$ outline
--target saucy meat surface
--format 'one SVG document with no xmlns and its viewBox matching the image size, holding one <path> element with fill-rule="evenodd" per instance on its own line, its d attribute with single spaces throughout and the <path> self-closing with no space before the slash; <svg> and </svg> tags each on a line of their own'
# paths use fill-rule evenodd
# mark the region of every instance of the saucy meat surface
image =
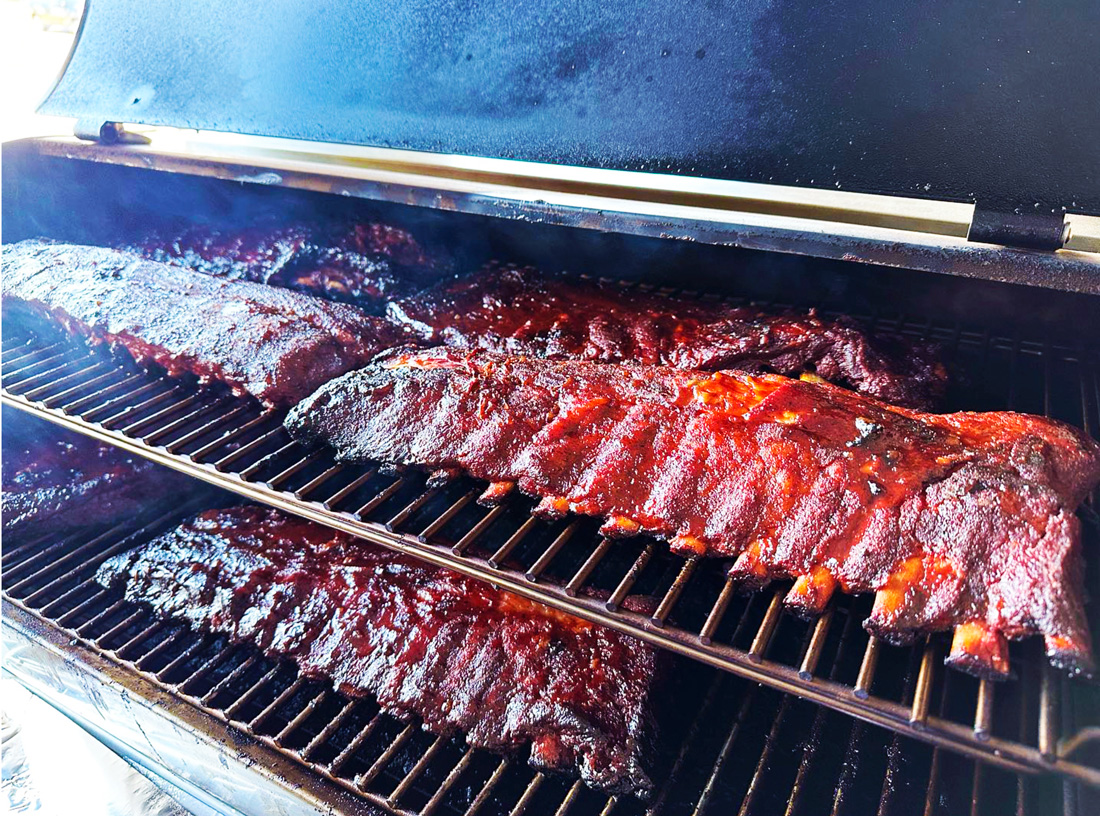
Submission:
<svg viewBox="0 0 1100 816">
<path fill-rule="evenodd" d="M 537 511 L 550 516 L 570 512 L 603 517 L 606 535 L 656 534 L 684 554 L 736 557 L 732 572 L 751 586 L 777 578 L 796 579 L 787 603 L 807 613 L 820 611 L 836 588 L 852 593 L 877 592 L 867 629 L 889 640 L 906 643 L 917 634 L 957 627 L 955 664 L 983 674 L 1004 674 L 1003 638 L 1042 634 L 1053 662 L 1078 670 L 1092 667 L 1091 644 L 1083 610 L 1081 536 L 1074 509 L 1100 478 L 1100 447 L 1083 433 L 1050 419 L 1005 412 L 936 415 L 896 408 L 831 385 L 767 375 L 519 358 L 481 352 L 437 349 L 391 353 L 323 387 L 290 412 L 285 424 L 295 438 L 325 442 L 344 460 L 367 460 L 466 473 L 492 483 L 486 495 L 496 499 L 514 487 L 541 500 Z"/>
<path fill-rule="evenodd" d="M 445 281 L 426 291 L 391 303 L 386 314 L 429 344 L 545 358 L 664 365 L 687 369 L 768 371 L 797 375 L 805 371 L 886 401 L 912 407 L 932 407 L 944 393 L 948 377 L 931 346 L 873 336 L 848 318 L 823 318 L 812 312 L 770 312 L 754 307 L 734 307 L 718 302 L 671 297 L 592 281 L 543 274 L 529 268 L 490 266 L 472 275 Z"/>
</svg>

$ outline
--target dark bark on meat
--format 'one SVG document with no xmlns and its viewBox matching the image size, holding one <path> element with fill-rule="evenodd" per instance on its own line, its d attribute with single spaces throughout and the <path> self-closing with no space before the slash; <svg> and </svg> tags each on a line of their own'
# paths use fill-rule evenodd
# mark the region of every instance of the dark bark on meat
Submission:
<svg viewBox="0 0 1100 816">
<path fill-rule="evenodd" d="M 397 331 L 383 321 L 351 307 L 260 284 L 220 279 L 143 259 L 133 254 L 109 249 L 33 241 L 3 247 L 3 300 L 5 316 L 28 312 L 49 318 L 66 330 L 129 352 L 140 363 L 155 363 L 172 375 L 193 374 L 202 382 L 223 382 L 238 394 L 251 394 L 268 406 L 291 405 L 331 378 L 362 365 L 381 349 L 393 344 Z"/>
<path fill-rule="evenodd" d="M 3 534 L 7 543 L 13 547 L 17 541 L 48 535 L 63 536 L 84 528 L 107 527 L 136 516 L 147 508 L 168 498 L 176 503 L 201 489 L 196 483 L 175 472 L 86 437 L 59 429 L 47 422 L 21 416 L 6 408 L 3 414 L 2 501 Z"/>
<path fill-rule="evenodd" d="M 378 306 L 385 300 L 410 295 L 448 273 L 452 262 L 440 253 L 426 251 L 409 232 L 383 224 L 334 222 L 323 225 L 314 223 L 270 224 L 239 229 L 195 225 L 175 233 L 159 233 L 126 247 L 151 259 L 216 276 L 295 289 L 332 300 L 351 303 L 366 309 Z"/>
<path fill-rule="evenodd" d="M 1054 662 L 1086 670 L 1091 664 L 1091 647 L 1082 605 L 1082 561 L 1075 508 L 1100 477 L 1100 447 L 1081 432 L 1046 418 L 1007 413 L 931 415 L 894 407 L 827 384 L 735 372 L 704 373 L 657 367 L 545 361 L 445 349 L 390 354 L 325 386 L 290 412 L 285 424 L 295 438 L 329 443 L 341 460 L 370 460 L 435 469 L 460 469 L 476 477 L 541 498 L 541 513 L 573 512 L 604 517 L 609 536 L 646 532 L 668 539 L 678 552 L 738 557 L 733 571 L 751 584 L 781 577 L 798 578 L 789 602 L 807 611 L 819 611 L 833 590 L 879 593 L 866 627 L 889 640 L 904 642 L 918 634 L 971 623 L 1008 638 L 1042 633 Z"/>
<path fill-rule="evenodd" d="M 824 319 L 812 313 L 767 312 L 755 307 L 733 307 L 718 303 L 623 290 L 620 286 L 541 274 L 531 269 L 489 267 L 473 275 L 447 281 L 415 296 L 389 304 L 389 318 L 413 330 L 428 344 L 549 358 L 664 365 L 712 371 L 731 368 L 796 375 L 805 371 L 895 404 L 924 408 L 933 406 L 945 392 L 947 374 L 931 346 L 914 342 L 904 343 L 871 336 L 848 318 Z"/>
<path fill-rule="evenodd" d="M 151 604 L 158 612 L 260 647 L 269 655 L 294 659 L 304 675 L 330 677 L 339 690 L 352 696 L 374 695 L 383 709 L 401 717 L 416 716 L 434 733 L 465 732 L 470 745 L 505 752 L 530 744 L 532 765 L 555 772 L 576 769 L 587 784 L 612 792 L 648 793 L 652 786 L 645 768 L 652 732 L 651 699 L 658 660 L 657 650 L 629 637 L 501 591 L 485 584 L 272 510 L 242 507 L 207 513 L 144 546 L 104 563 L 97 577 L 102 584 L 125 582 L 127 599 Z"/>
</svg>

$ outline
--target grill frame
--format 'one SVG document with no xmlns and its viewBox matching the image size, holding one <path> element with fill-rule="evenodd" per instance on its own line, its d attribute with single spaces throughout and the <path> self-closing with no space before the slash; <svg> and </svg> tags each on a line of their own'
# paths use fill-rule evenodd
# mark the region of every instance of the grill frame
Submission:
<svg viewBox="0 0 1100 816">
<path fill-rule="evenodd" d="M 1100 786 L 1100 770 L 1057 755 L 1060 729 L 1059 699 L 1066 685 L 1045 664 L 1042 669 L 1036 745 L 989 735 L 994 685 L 983 681 L 971 728 L 929 713 L 938 645 L 934 638 L 925 645 L 913 700 L 907 705 L 874 696 L 871 686 L 881 646 L 869 638 L 861 669 L 853 685 L 812 676 L 832 617 L 820 618 L 798 668 L 768 659 L 766 652 L 782 614 L 779 605 L 784 587 L 774 594 L 747 650 L 705 641 L 701 634 L 662 624 L 622 609 L 609 610 L 602 601 L 578 593 L 583 580 L 557 585 L 539 580 L 544 567 L 557 556 L 580 521 L 572 519 L 528 569 L 509 568 L 507 558 L 536 523 L 530 519 L 488 558 L 467 554 L 468 539 L 458 541 L 459 552 L 399 531 L 434 496 L 431 490 L 418 494 L 384 524 L 304 498 L 336 476 L 325 452 L 282 441 L 281 415 L 210 391 L 197 392 L 182 382 L 152 375 L 79 344 L 63 341 L 27 353 L 6 339 L 2 401 L 252 499 L 492 583 L 516 593 L 643 638 L 659 646 L 757 682 L 954 751 L 1018 771 L 1052 771 Z M 686 559 L 665 592 L 657 616 L 671 612 L 700 562 Z M 119 383 L 99 390 L 94 404 L 86 396 L 64 404 L 86 362 L 98 382 Z M 356 510 L 359 515 L 374 510 L 401 492 L 401 477 Z M 261 455 L 274 444 L 282 457 L 297 449 L 299 458 L 267 475 L 265 482 L 250 481 L 281 458 Z M 275 441 L 265 432 L 256 438 L 269 441 L 249 449 L 252 439 L 235 451 L 223 446 L 272 424 Z M 327 465 L 294 494 L 279 488 L 321 462 Z M 641 573 L 656 548 L 651 544 L 643 548 L 627 575 Z M 443 513 L 447 520 L 471 502 L 476 491 L 468 491 Z M 602 550 L 605 555 L 616 545 L 600 545 L 575 574 L 585 579 L 590 561 Z M 732 600 L 732 585 L 726 582 L 713 609 Z M 377 475 L 372 470 L 349 483 L 357 488 Z M 613 596 L 625 595 L 634 584 L 625 580 Z M 420 532 L 436 531 L 443 526 L 436 518 Z M 343 499 L 357 494 L 346 486 L 334 495 Z M 714 635 L 711 612 L 701 633 Z M 1021 347 L 1020 341 L 1012 341 L 1013 366 Z M 484 515 L 492 523 L 503 511 L 489 510 Z M 212 420 L 202 418 L 210 408 L 219 411 Z M 216 459 L 225 470 L 199 460 Z M 1049 364 L 1051 348 L 1040 349 Z M 81 410 L 82 415 L 71 414 L 64 406 Z M 255 453 L 255 463 L 239 469 Z M 1070 746 L 1079 734 L 1067 734 Z"/>
</svg>

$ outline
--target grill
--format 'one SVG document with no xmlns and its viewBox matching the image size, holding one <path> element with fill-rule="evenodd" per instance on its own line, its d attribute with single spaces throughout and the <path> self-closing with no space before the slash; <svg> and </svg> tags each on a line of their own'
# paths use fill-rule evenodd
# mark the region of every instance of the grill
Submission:
<svg viewBox="0 0 1100 816">
<path fill-rule="evenodd" d="M 607 798 L 570 781 L 534 772 L 522 762 L 469 749 L 458 740 L 433 736 L 380 712 L 370 699 L 347 699 L 323 682 L 300 677 L 291 664 L 266 659 L 259 651 L 158 618 L 94 582 L 94 571 L 103 560 L 175 525 L 198 505 L 63 539 L 22 542 L 4 552 L 4 616 L 17 627 L 48 626 L 73 648 L 86 647 L 185 705 L 197 709 L 284 758 L 385 811 L 400 814 L 698 814 L 705 813 L 778 814 L 937 814 L 968 810 L 973 814 L 1079 812 L 1076 786 L 1049 776 L 1016 775 L 988 763 L 950 757 L 941 750 L 721 671 L 699 666 L 683 673 L 674 717 L 666 723 L 660 767 L 668 769 L 667 782 L 648 808 L 634 799 Z M 838 637 L 828 674 L 833 680 L 863 661 L 858 619 L 843 608 L 832 613 Z M 943 717 L 957 706 L 958 677 L 947 677 L 929 705 Z M 927 673 L 918 651 L 904 666 L 900 684 L 911 692 Z M 822 749 L 825 734 L 846 748 L 840 753 Z"/>
<path fill-rule="evenodd" d="M 1036 15 L 941 3 L 933 15 L 806 3 L 760 4 L 573 4 L 562 8 L 478 0 L 477 10 L 428 0 L 397 13 L 385 3 L 325 4 L 302 26 L 300 4 L 191 4 L 153 15 L 134 0 L 88 2 L 74 49 L 42 110 L 79 119 L 76 138 L 43 138 L 3 146 L 5 236 L 105 245 L 206 222 L 224 230 L 330 218 L 393 223 L 469 270 L 493 258 L 558 271 L 598 271 L 654 291 L 782 307 L 834 308 L 883 333 L 939 341 L 956 380 L 947 408 L 1038 412 L 1100 434 L 1100 350 L 1095 331 L 1100 241 L 1094 106 L 1065 104 L 1047 88 L 1096 85 L 1088 3 Z M 677 654 L 674 684 L 664 700 L 654 802 L 607 798 L 570 779 L 536 773 L 519 757 L 499 758 L 382 713 L 373 699 L 349 699 L 258 651 L 160 619 L 93 581 L 102 560 L 174 526 L 201 506 L 153 506 L 123 524 L 62 537 L 7 542 L 2 556 L 5 668 L 125 755 L 221 812 L 391 814 L 1035 814 L 1100 812 L 1100 695 L 1095 684 L 1050 670 L 1038 639 L 1011 646 L 1012 680 L 996 684 L 943 668 L 949 639 L 936 635 L 902 649 L 870 637 L 861 626 L 873 599 L 838 595 L 815 622 L 785 613 L 786 584 L 743 596 L 717 560 L 679 558 L 654 539 L 603 540 L 594 519 L 536 520 L 522 495 L 489 510 L 475 503 L 482 486 L 464 478 L 433 487 L 420 472 L 337 464 L 328 451 L 292 442 L 277 414 L 219 388 L 165 377 L 46 329 L 4 321 L 0 401 L 224 488 L 217 501 L 263 502 L 633 635 Z M 1100 587 L 1100 508 L 1094 495 L 1082 510 L 1088 587 Z M 649 616 L 622 607 L 628 593 L 657 599 Z M 147 145 L 123 123 L 161 126 Z M 1020 45 L 1048 58 L 1018 71 Z M 1100 633 L 1100 598 L 1088 609 Z"/>
<path fill-rule="evenodd" d="M 489 510 L 473 502 L 482 486 L 463 480 L 428 489 L 421 474 L 336 464 L 327 451 L 293 443 L 281 427 L 281 414 L 262 411 L 254 402 L 156 375 L 75 342 L 6 326 L 3 342 L 3 400 L 233 491 L 470 575 L 637 636 L 720 670 L 716 682 L 741 691 L 718 696 L 739 699 L 758 682 L 775 707 L 753 734 L 768 736 L 756 771 L 767 773 L 778 741 L 812 702 L 831 711 L 804 715 L 812 738 L 842 713 L 892 731 L 887 756 L 909 757 L 918 741 L 932 746 L 932 780 L 926 800 L 934 813 L 942 748 L 980 761 L 978 775 L 1043 771 L 1093 785 L 1100 784 L 1100 768 L 1087 757 L 1100 719 L 1093 688 L 1048 669 L 1038 643 L 1013 644 L 1012 664 L 1017 680 L 1000 685 L 944 670 L 945 640 L 936 636 L 904 650 L 868 637 L 857 624 L 868 614 L 870 599 L 840 597 L 818 621 L 807 623 L 784 613 L 780 602 L 788 589 L 740 596 L 717 562 L 676 558 L 655 542 L 610 542 L 597 536 L 595 522 L 576 518 L 550 524 L 530 517 L 531 504 L 521 498 Z M 1005 407 L 1048 414 L 1094 431 L 1099 425 L 1100 383 L 1096 351 L 879 315 L 877 329 L 938 339 L 973 380 L 965 384 L 967 407 Z M 734 724 L 697 799 L 702 809 L 719 788 L 725 764 L 735 776 L 746 769 L 737 726 L 757 705 L 745 701 L 744 709 L 721 715 Z M 393 751 L 348 779 L 322 767 L 322 773 L 369 792 L 415 732 L 406 728 L 396 736 Z M 382 803 L 401 804 L 445 743 L 436 740 L 391 791 L 372 796 Z M 656 611 L 647 618 L 617 604 L 631 591 L 660 597 Z M 1085 508 L 1087 562 L 1096 571 L 1096 516 L 1091 504 Z M 514 803 L 519 808 L 560 784 L 537 776 Z M 849 754 L 863 752 L 864 733 L 885 733 L 840 719 L 852 732 Z M 848 776 L 862 773 L 856 766 L 828 782 L 841 801 Z M 213 687 L 195 695 L 186 682 L 181 693 L 208 708 Z M 269 664 L 255 656 L 231 682 Z M 801 775 L 783 791 L 797 805 Z M 313 719 L 303 708 L 280 727 Z M 602 602 L 583 591 L 591 586 L 610 596 Z M 672 767 L 697 767 L 682 754 Z M 760 786 L 754 780 L 746 789 L 750 804 Z M 278 705 L 297 695 L 307 684 L 300 682 Z M 807 748 L 807 774 L 812 774 L 814 749 Z M 279 733 L 261 735 L 281 747 Z M 572 798 L 591 795 L 573 786 Z"/>
</svg>

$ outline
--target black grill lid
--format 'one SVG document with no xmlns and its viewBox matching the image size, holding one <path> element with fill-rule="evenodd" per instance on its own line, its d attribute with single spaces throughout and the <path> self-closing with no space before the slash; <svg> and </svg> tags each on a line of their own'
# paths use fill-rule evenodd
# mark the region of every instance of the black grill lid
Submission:
<svg viewBox="0 0 1100 816">
<path fill-rule="evenodd" d="M 41 109 L 50 114 L 291 138 L 976 202 L 980 209 L 1028 214 L 1100 213 L 1100 4 L 1095 1 L 974 3 L 940 0 L 910 3 L 749 0 L 651 0 L 545 3 L 516 0 L 369 0 L 176 3 L 168 0 L 91 0 L 70 64 Z"/>
</svg>

